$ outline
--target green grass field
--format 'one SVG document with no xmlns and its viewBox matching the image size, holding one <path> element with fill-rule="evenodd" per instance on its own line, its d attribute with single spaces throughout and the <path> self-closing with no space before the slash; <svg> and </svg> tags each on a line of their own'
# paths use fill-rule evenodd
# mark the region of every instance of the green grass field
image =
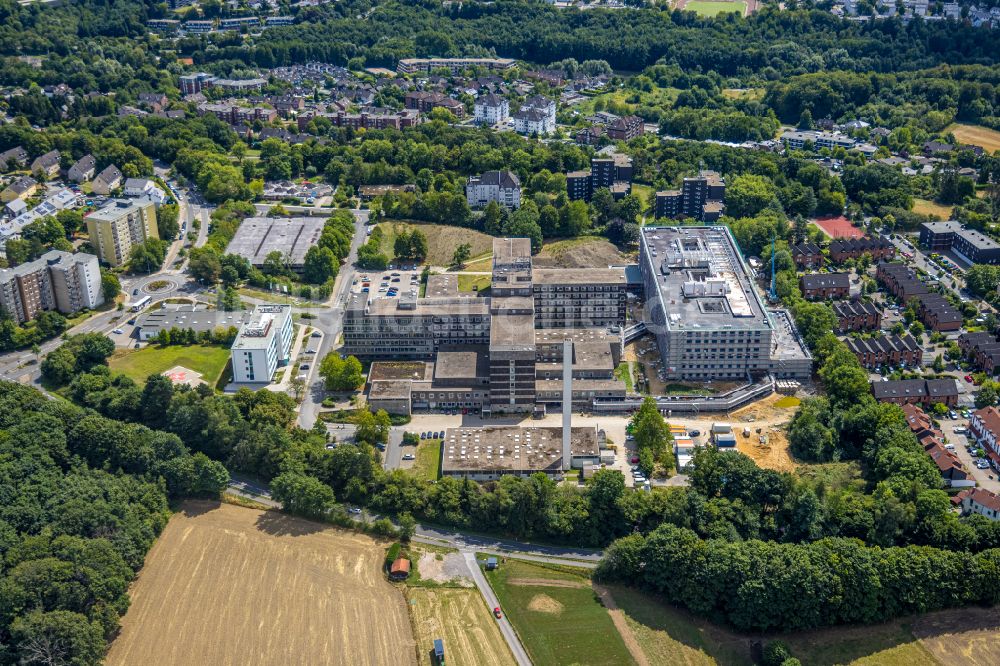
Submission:
<svg viewBox="0 0 1000 666">
<path fill-rule="evenodd" d="M 687 11 L 693 11 L 701 16 L 710 17 L 714 17 L 724 13 L 733 12 L 737 12 L 743 16 L 746 12 L 747 6 L 745 2 L 724 2 L 708 0 L 693 0 L 685 5 L 684 9 Z"/>
<path fill-rule="evenodd" d="M 440 477 L 441 454 L 443 440 L 424 440 L 420 442 L 415 453 L 416 459 L 413 466 L 410 470 L 413 475 L 435 481 Z"/>
<path fill-rule="evenodd" d="M 117 352 L 109 361 L 111 371 L 123 373 L 138 383 L 143 385 L 148 375 L 161 373 L 175 366 L 180 365 L 202 374 L 202 378 L 213 388 L 221 376 L 230 358 L 230 350 L 224 347 L 203 345 L 162 347 L 151 345 L 136 351 Z"/>
<path fill-rule="evenodd" d="M 534 663 L 550 665 L 598 665 L 617 666 L 635 663 L 607 612 L 592 589 L 588 578 L 565 569 L 556 570 L 526 562 L 508 560 L 500 569 L 485 573 L 504 609 Z M 544 581 L 552 581 L 552 586 L 544 585 Z"/>
<path fill-rule="evenodd" d="M 621 362 L 616 368 L 614 372 L 614 377 L 623 381 L 626 386 L 626 390 L 630 393 L 634 391 L 634 384 L 631 369 L 631 364 L 628 362 Z"/>
<path fill-rule="evenodd" d="M 408 232 L 413 229 L 419 229 L 426 236 L 428 243 L 428 252 L 427 263 L 438 266 L 448 266 L 457 247 L 464 242 L 470 245 L 471 257 L 480 257 L 492 251 L 492 237 L 472 229 L 453 226 L 421 223 L 417 224 L 399 221 L 391 221 L 378 224 L 383 233 L 382 249 L 389 257 L 394 257 L 394 244 L 396 236 L 401 231 Z"/>
</svg>

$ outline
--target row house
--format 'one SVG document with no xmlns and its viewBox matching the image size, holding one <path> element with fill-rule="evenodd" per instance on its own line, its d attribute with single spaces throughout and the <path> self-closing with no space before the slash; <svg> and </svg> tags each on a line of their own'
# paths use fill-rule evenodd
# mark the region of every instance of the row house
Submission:
<svg viewBox="0 0 1000 666">
<path fill-rule="evenodd" d="M 975 480 L 955 453 L 945 447 L 943 434 L 940 429 L 936 427 L 930 417 L 920 408 L 915 405 L 909 404 L 901 406 L 909 427 L 926 453 L 930 456 L 938 468 L 943 480 L 948 487 L 957 488 L 975 486 Z"/>
<path fill-rule="evenodd" d="M 989 459 L 995 468 L 1000 467 L 1000 444 L 997 439 L 1000 435 L 1000 410 L 993 405 L 974 411 L 969 420 L 969 431 L 978 444 L 985 450 Z"/>
<path fill-rule="evenodd" d="M 818 273 L 803 275 L 800 279 L 800 286 L 803 297 L 809 300 L 830 299 L 839 299 L 848 297 L 850 293 L 850 276 L 846 273 Z"/>
<path fill-rule="evenodd" d="M 1000 519 L 1000 496 L 982 488 L 969 488 L 959 493 L 951 499 L 952 503 L 959 507 L 964 515 L 978 514 L 995 521 Z"/>
<path fill-rule="evenodd" d="M 877 265 L 876 278 L 886 287 L 893 296 L 906 302 L 910 299 L 928 293 L 927 287 L 919 280 L 915 271 L 903 263 L 888 263 L 884 262 Z"/>
<path fill-rule="evenodd" d="M 993 334 L 985 332 L 975 332 L 961 334 L 957 340 L 964 357 L 972 361 L 977 369 L 992 375 L 1000 374 L 1000 341 Z"/>
<path fill-rule="evenodd" d="M 927 327 L 937 332 L 957 331 L 963 326 L 964 316 L 943 295 L 935 293 L 929 293 L 918 297 L 918 314 L 920 318 Z"/>
<path fill-rule="evenodd" d="M 880 402 L 902 405 L 907 404 L 919 404 L 925 406 L 940 403 L 950 407 L 956 406 L 958 401 L 958 389 L 957 382 L 951 378 L 946 379 L 916 379 L 877 381 L 871 383 L 871 389 L 875 398 Z"/>
<path fill-rule="evenodd" d="M 836 239 L 829 244 L 829 255 L 831 260 L 836 263 L 841 263 L 849 259 L 857 259 L 866 254 L 870 255 L 876 261 L 886 261 L 894 258 L 896 248 L 890 241 L 882 236 L 874 238 Z"/>
<path fill-rule="evenodd" d="M 863 367 L 871 369 L 887 366 L 921 367 L 923 359 L 923 350 L 918 341 L 908 334 L 900 335 L 886 335 L 868 338 L 848 338 L 845 343 L 850 351 L 854 353 Z"/>
<path fill-rule="evenodd" d="M 882 314 L 880 308 L 873 303 L 857 301 L 858 302 L 847 301 L 833 304 L 833 310 L 838 319 L 838 330 L 842 333 L 853 331 L 867 331 L 881 328 Z"/>
<path fill-rule="evenodd" d="M 804 242 L 791 247 L 791 255 L 798 269 L 820 268 L 823 265 L 824 259 L 821 248 L 814 243 L 808 242 Z"/>
</svg>

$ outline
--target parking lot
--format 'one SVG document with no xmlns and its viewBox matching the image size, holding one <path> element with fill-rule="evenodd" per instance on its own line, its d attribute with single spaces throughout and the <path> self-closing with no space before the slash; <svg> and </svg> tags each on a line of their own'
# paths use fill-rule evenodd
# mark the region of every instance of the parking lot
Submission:
<svg viewBox="0 0 1000 666">
<path fill-rule="evenodd" d="M 968 419 L 960 413 L 956 413 L 957 418 L 953 420 L 950 416 L 939 419 L 941 429 L 945 436 L 946 444 L 956 455 L 976 481 L 979 486 L 994 493 L 1000 493 L 1000 476 L 990 465 L 986 459 L 978 456 L 979 447 L 974 438 L 968 431 Z"/>
<path fill-rule="evenodd" d="M 351 284 L 351 294 L 364 294 L 370 298 L 395 298 L 405 294 L 418 295 L 420 286 L 420 270 L 411 270 L 388 269 L 380 272 L 374 271 L 362 272 Z"/>
</svg>

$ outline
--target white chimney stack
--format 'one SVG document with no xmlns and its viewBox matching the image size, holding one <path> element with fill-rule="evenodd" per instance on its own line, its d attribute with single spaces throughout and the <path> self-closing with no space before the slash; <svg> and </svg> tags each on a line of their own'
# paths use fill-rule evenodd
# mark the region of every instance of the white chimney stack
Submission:
<svg viewBox="0 0 1000 666">
<path fill-rule="evenodd" d="M 566 339 L 563 346 L 563 393 L 562 406 L 563 416 L 562 467 L 563 471 L 568 471 L 571 467 L 571 424 L 572 402 L 572 377 L 573 355 L 573 340 Z"/>
</svg>

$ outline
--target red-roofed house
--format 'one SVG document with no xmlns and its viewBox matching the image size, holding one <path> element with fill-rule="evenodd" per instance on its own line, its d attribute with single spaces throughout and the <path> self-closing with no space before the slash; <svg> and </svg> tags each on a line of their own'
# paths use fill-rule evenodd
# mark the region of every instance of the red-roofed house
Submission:
<svg viewBox="0 0 1000 666">
<path fill-rule="evenodd" d="M 964 514 L 978 513 L 992 520 L 1000 520 L 1000 496 L 986 490 L 979 488 L 970 488 L 959 493 L 953 500 L 957 500 Z"/>
<path fill-rule="evenodd" d="M 981 447 L 985 449 L 987 454 L 994 466 L 1000 465 L 1000 444 L 997 439 L 1000 435 L 1000 410 L 993 406 L 974 411 L 969 421 L 970 432 Z"/>
</svg>

